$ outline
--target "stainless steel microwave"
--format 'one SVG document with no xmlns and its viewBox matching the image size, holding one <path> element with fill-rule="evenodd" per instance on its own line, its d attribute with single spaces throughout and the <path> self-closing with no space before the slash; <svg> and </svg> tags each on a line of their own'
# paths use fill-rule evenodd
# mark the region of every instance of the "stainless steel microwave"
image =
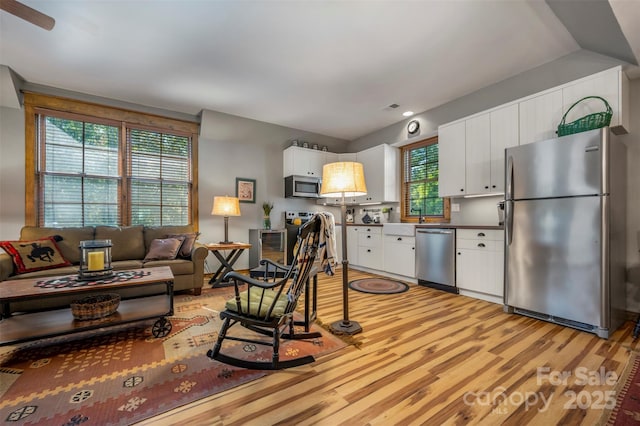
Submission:
<svg viewBox="0 0 640 426">
<path fill-rule="evenodd" d="M 285 178 L 285 197 L 288 198 L 298 197 L 305 198 L 320 198 L 321 179 L 317 177 L 297 176 L 293 175 Z"/>
</svg>

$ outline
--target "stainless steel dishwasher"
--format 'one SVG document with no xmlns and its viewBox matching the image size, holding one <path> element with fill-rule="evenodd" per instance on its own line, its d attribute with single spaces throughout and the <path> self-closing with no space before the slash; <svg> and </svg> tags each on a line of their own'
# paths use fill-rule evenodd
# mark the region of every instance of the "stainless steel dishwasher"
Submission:
<svg viewBox="0 0 640 426">
<path fill-rule="evenodd" d="M 418 280 L 418 284 L 453 293 L 459 293 L 455 283 L 455 229 L 445 228 L 432 229 L 418 228 L 416 231 L 416 276 Z"/>
</svg>

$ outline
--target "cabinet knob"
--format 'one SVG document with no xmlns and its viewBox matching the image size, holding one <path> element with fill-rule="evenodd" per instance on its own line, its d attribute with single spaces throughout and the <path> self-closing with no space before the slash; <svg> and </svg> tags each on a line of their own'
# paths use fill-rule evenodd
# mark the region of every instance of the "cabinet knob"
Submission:
<svg viewBox="0 0 640 426">
<path fill-rule="evenodd" d="M 461 188 L 460 191 L 463 192 L 464 190 L 464 188 Z"/>
<path fill-rule="evenodd" d="M 369 249 L 367 249 L 367 252 L 371 252 L 371 250 Z"/>
<path fill-rule="evenodd" d="M 459 255 L 461 255 L 461 252 L 456 253 Z"/>
<path fill-rule="evenodd" d="M 485 189 L 488 189 L 490 187 L 487 185 L 486 184 Z"/>
<path fill-rule="evenodd" d="M 372 237 L 369 235 L 367 235 L 367 238 L 369 239 Z"/>
<path fill-rule="evenodd" d="M 496 185 L 492 185 L 492 188 L 496 188 Z"/>
<path fill-rule="evenodd" d="M 480 243 L 476 246 L 481 247 L 485 247 L 485 244 L 484 243 Z"/>
<path fill-rule="evenodd" d="M 403 238 L 399 237 L 398 236 L 397 241 L 402 241 L 402 239 Z"/>
<path fill-rule="evenodd" d="M 479 237 L 484 237 L 485 235 L 485 234 L 481 232 L 476 235 Z"/>
</svg>

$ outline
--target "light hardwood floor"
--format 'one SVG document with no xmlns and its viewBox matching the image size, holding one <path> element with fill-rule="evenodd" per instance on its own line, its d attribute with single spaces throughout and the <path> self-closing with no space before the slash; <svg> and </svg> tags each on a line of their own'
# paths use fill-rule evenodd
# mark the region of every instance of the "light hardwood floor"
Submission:
<svg viewBox="0 0 640 426">
<path fill-rule="evenodd" d="M 541 425 L 595 425 L 601 417 L 608 398 L 615 397 L 618 384 L 607 384 L 607 376 L 620 376 L 640 344 L 632 339 L 633 322 L 628 322 L 607 341 L 587 333 L 521 316 L 502 313 L 502 306 L 462 296 L 452 295 L 412 284 L 408 292 L 392 295 L 375 295 L 349 291 L 350 317 L 362 324 L 363 332 L 355 336 L 359 344 L 319 358 L 312 364 L 278 372 L 142 422 L 146 425 L 404 425 L 476 424 Z M 342 290 L 340 271 L 333 277 L 320 276 L 318 317 L 327 324 L 342 318 Z M 349 280 L 371 275 L 351 270 Z M 562 371 L 571 375 L 561 379 Z"/>
</svg>

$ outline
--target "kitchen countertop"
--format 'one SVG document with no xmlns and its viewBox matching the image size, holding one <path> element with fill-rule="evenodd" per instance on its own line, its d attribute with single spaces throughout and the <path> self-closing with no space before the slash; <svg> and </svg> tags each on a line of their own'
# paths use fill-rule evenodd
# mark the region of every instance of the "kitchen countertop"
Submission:
<svg viewBox="0 0 640 426">
<path fill-rule="evenodd" d="M 469 225 L 447 224 L 429 224 L 425 223 L 419 224 L 415 223 L 416 228 L 445 228 L 468 229 L 480 229 L 499 230 L 503 230 L 505 226 L 499 225 Z M 379 224 L 372 223 L 368 224 L 360 223 L 347 223 L 347 226 L 372 226 L 370 227 L 383 226 L 385 223 L 377 223 Z M 341 225 L 340 223 L 336 223 L 336 225 Z"/>
</svg>

